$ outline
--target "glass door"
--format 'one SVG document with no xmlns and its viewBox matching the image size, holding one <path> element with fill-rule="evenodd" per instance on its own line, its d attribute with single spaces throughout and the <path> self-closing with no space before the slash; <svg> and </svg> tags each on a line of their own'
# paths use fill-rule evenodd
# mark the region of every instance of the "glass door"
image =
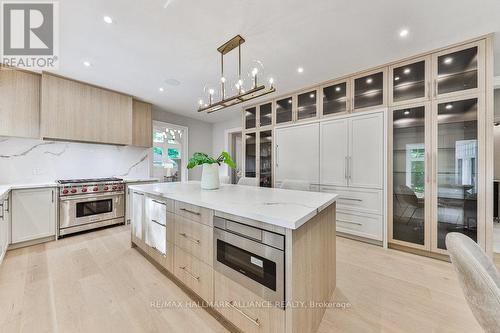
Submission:
<svg viewBox="0 0 500 333">
<path fill-rule="evenodd" d="M 270 101 L 269 103 L 263 104 L 259 106 L 259 126 L 262 127 L 272 125 L 272 104 Z"/>
<path fill-rule="evenodd" d="M 389 97 L 392 102 L 392 105 L 397 105 L 424 102 L 430 98 L 430 61 L 431 63 L 430 57 L 424 57 L 422 58 L 414 59 L 390 67 L 390 82 Z"/>
<path fill-rule="evenodd" d="M 297 120 L 301 120 L 313 118 L 317 117 L 317 90 L 313 90 L 304 93 L 298 94 L 297 99 Z"/>
<path fill-rule="evenodd" d="M 291 122 L 293 121 L 293 98 L 291 97 L 286 97 L 288 98 L 281 99 L 276 101 L 275 111 L 276 115 L 276 124 L 281 124 Z"/>
<path fill-rule="evenodd" d="M 256 153 L 257 147 L 257 141 L 256 132 L 250 133 L 245 133 L 245 177 L 256 178 L 256 163 L 257 157 Z"/>
<path fill-rule="evenodd" d="M 430 133 L 428 125 L 430 121 L 430 108 L 428 104 L 417 104 L 413 106 L 392 109 L 392 118 L 390 131 L 392 131 L 392 143 L 390 144 L 392 152 L 392 187 L 391 191 L 392 209 L 392 223 L 390 223 L 390 238 L 391 242 L 422 249 L 430 249 L 429 229 L 430 203 L 431 191 L 429 159 L 430 145 Z"/>
<path fill-rule="evenodd" d="M 153 141 L 152 177 L 160 179 L 163 182 L 179 182 L 188 180 L 187 169 L 188 150 L 187 145 L 188 128 L 181 126 L 155 121 L 153 123 Z"/>
<path fill-rule="evenodd" d="M 257 120 L 257 109 L 256 107 L 252 107 L 245 110 L 245 116 L 244 120 L 245 124 L 245 128 L 246 130 L 250 129 L 254 129 L 256 128 Z"/>
<path fill-rule="evenodd" d="M 263 187 L 272 187 L 272 155 L 273 149 L 272 130 L 262 131 L 259 134 L 259 160 L 260 170 L 259 168 L 260 186 Z"/>
<path fill-rule="evenodd" d="M 354 78 L 353 91 L 353 105 L 352 107 L 354 111 L 361 109 L 376 108 L 385 105 L 386 97 L 385 82 L 386 70 L 379 70 L 374 72 L 366 73 Z"/>
<path fill-rule="evenodd" d="M 478 111 L 481 110 L 478 97 L 468 99 L 443 101 L 434 104 L 434 128 L 434 149 L 436 156 L 434 163 L 435 186 L 433 195 L 435 211 L 433 212 L 432 241 L 432 250 L 437 252 L 446 253 L 445 237 L 450 232 L 461 232 L 476 241 L 478 240 L 478 192 L 478 164 Z"/>
<path fill-rule="evenodd" d="M 478 42 L 437 53 L 433 57 L 433 63 L 434 89 L 433 93 L 434 97 L 451 97 L 459 95 L 465 92 L 474 93 L 483 89 L 485 60 L 484 53 L 485 46 L 484 41 Z"/>
<path fill-rule="evenodd" d="M 343 114 L 348 112 L 350 107 L 349 104 L 349 86 L 347 81 L 335 83 L 325 86 L 321 89 L 322 95 L 322 116 L 336 115 Z"/>
</svg>

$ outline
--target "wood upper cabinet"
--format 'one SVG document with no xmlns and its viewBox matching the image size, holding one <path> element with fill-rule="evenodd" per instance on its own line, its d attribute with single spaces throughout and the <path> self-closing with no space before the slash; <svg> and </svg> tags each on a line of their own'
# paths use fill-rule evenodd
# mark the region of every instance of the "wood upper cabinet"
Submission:
<svg viewBox="0 0 500 333">
<path fill-rule="evenodd" d="M 41 137 L 46 138 L 114 144 L 132 145 L 132 97 L 108 90 L 50 74 L 44 73 L 42 77 L 41 123 Z"/>
<path fill-rule="evenodd" d="M 37 138 L 39 137 L 40 101 L 40 75 L 23 71 L 0 67 L 0 135 Z"/>
<path fill-rule="evenodd" d="M 132 145 L 142 147 L 152 147 L 152 105 L 148 103 L 143 102 L 133 99 L 132 124 Z"/>
</svg>

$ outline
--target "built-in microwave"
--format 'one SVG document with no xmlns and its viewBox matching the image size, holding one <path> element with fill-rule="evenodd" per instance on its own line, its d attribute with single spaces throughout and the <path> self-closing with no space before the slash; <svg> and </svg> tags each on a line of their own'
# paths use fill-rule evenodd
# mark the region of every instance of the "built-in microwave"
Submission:
<svg viewBox="0 0 500 333">
<path fill-rule="evenodd" d="M 218 217 L 214 217 L 214 266 L 217 271 L 260 296 L 265 300 L 282 304 L 285 298 L 284 284 L 285 280 L 284 268 L 285 260 L 285 236 L 272 232 Z"/>
</svg>

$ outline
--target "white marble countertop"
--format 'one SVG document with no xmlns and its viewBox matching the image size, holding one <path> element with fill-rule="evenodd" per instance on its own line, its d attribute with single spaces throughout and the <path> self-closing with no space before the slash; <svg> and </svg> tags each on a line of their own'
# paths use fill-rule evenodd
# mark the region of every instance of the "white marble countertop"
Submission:
<svg viewBox="0 0 500 333">
<path fill-rule="evenodd" d="M 136 191 L 154 195 L 187 203 L 246 218 L 290 229 L 296 229 L 316 215 L 322 210 L 336 201 L 337 194 L 327 193 L 311 192 L 237 185 L 223 185 L 217 190 L 201 190 L 199 182 L 189 182 L 185 183 L 165 183 L 138 185 L 133 185 L 129 187 Z"/>
<path fill-rule="evenodd" d="M 21 184 L 23 183 L 15 184 L 0 184 L 0 196 L 2 196 L 7 193 L 11 190 L 18 189 L 24 189 L 39 188 L 52 187 L 56 187 L 59 185 L 55 182 L 44 182 L 42 183 L 35 183 Z"/>
<path fill-rule="evenodd" d="M 159 179 L 157 178 L 123 178 L 124 182 L 128 183 L 139 182 L 159 182 Z"/>
</svg>

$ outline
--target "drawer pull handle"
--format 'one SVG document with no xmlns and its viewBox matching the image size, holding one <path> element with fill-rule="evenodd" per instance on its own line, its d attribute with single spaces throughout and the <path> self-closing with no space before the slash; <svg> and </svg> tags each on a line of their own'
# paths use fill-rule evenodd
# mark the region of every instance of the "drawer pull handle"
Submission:
<svg viewBox="0 0 500 333">
<path fill-rule="evenodd" d="M 362 202 L 364 200 L 356 198 L 344 197 L 340 197 L 339 200 L 343 200 L 352 201 Z"/>
<path fill-rule="evenodd" d="M 198 276 L 196 276 L 190 272 L 186 269 L 186 266 L 179 266 L 180 270 L 181 269 L 192 278 L 198 281 L 199 281 L 200 277 Z"/>
<path fill-rule="evenodd" d="M 257 317 L 256 319 L 255 319 L 251 317 L 238 308 L 234 303 L 236 302 L 230 300 L 229 305 L 243 316 L 253 323 L 255 325 L 258 327 L 260 327 L 260 323 Z"/>
<path fill-rule="evenodd" d="M 152 200 L 152 202 L 163 205 L 167 205 L 165 204 L 167 203 L 159 201 L 155 200 Z"/>
<path fill-rule="evenodd" d="M 135 192 L 136 191 L 132 192 L 137 195 L 145 196 L 144 195 L 143 193 Z"/>
<path fill-rule="evenodd" d="M 200 244 L 200 240 L 194 238 L 189 236 L 185 233 L 180 233 L 178 234 L 189 240 L 197 244 Z"/>
<path fill-rule="evenodd" d="M 337 219 L 338 222 L 348 223 L 349 224 L 353 224 L 361 226 L 363 225 L 362 223 L 354 222 L 346 220 Z"/>
<path fill-rule="evenodd" d="M 151 221 L 161 226 L 165 227 L 166 225 L 159 222 L 159 221 L 152 219 L 151 220 Z"/>
<path fill-rule="evenodd" d="M 180 208 L 181 211 L 183 211 L 196 215 L 200 216 L 201 214 L 198 212 L 193 211 L 185 208 Z"/>
</svg>

